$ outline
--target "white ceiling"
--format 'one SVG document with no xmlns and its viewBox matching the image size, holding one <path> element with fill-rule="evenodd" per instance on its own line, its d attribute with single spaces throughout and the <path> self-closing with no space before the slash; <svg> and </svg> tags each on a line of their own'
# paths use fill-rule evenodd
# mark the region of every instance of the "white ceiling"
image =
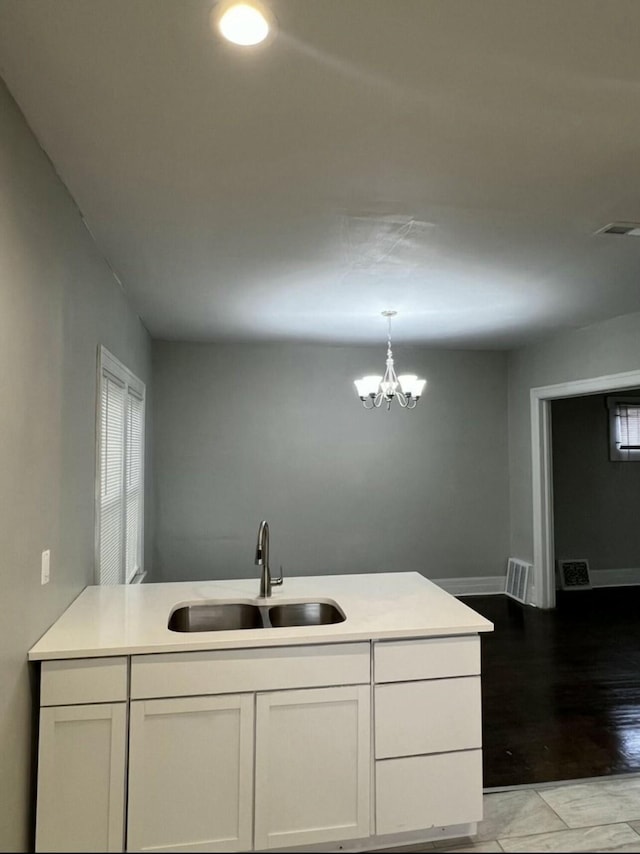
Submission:
<svg viewBox="0 0 640 854">
<path fill-rule="evenodd" d="M 469 347 L 511 347 L 551 332 L 640 309 L 640 238 L 593 236 L 595 230 L 614 220 L 640 220 L 640 4 L 635 0 L 313 0 L 271 0 L 280 31 L 269 45 L 247 50 L 221 42 L 207 25 L 212 0 L 0 0 L 0 71 L 85 216 L 98 243 L 154 337 L 201 340 L 303 340 L 337 342 L 383 342 L 386 329 L 381 310 L 398 309 L 393 341 Z"/>
</svg>

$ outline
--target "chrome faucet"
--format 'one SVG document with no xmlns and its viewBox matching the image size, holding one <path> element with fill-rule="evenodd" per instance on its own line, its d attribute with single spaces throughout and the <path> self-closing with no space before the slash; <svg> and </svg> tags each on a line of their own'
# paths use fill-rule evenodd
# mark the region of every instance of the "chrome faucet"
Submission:
<svg viewBox="0 0 640 854">
<path fill-rule="evenodd" d="M 259 527 L 256 547 L 255 560 L 255 564 L 262 567 L 260 586 L 260 598 L 270 597 L 272 593 L 272 586 L 278 586 L 283 584 L 283 572 L 281 566 L 279 578 L 272 578 L 269 563 L 269 526 L 266 520 L 261 520 Z"/>
</svg>

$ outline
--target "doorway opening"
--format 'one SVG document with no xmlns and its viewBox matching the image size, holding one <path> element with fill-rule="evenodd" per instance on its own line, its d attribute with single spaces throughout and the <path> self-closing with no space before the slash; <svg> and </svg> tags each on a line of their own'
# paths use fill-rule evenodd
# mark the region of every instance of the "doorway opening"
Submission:
<svg viewBox="0 0 640 854">
<path fill-rule="evenodd" d="M 533 602 L 539 607 L 524 606 L 504 596 L 475 597 L 467 603 L 497 625 L 494 635 L 483 638 L 483 736 L 485 787 L 510 787 L 620 775 L 640 771 L 640 625 L 636 616 L 640 610 L 640 586 L 612 586 L 632 583 L 633 545 L 605 559 L 602 552 L 607 546 L 604 532 L 589 531 L 590 516 L 595 524 L 601 514 L 599 490 L 615 489 L 617 484 L 602 486 L 608 465 L 616 471 L 619 480 L 640 476 L 640 467 L 631 462 L 609 462 L 609 402 L 633 397 L 640 387 L 640 371 L 531 389 L 534 534 L 535 548 Z M 591 463 L 578 441 L 573 449 L 571 432 L 592 405 L 598 419 L 599 471 L 584 471 Z M 576 564 L 590 558 L 591 590 L 557 590 L 556 558 L 565 558 Z M 575 473 L 554 485 L 553 444 L 563 454 L 562 443 L 574 454 Z M 561 407 L 574 410 L 574 425 L 567 421 L 564 440 L 557 431 Z M 570 503 L 573 495 L 587 488 L 566 515 L 557 515 L 557 500 Z M 627 521 L 639 504 L 630 496 Z M 603 578 L 610 569 L 616 577 Z"/>
<path fill-rule="evenodd" d="M 553 400 L 608 392 L 612 393 L 640 387 L 640 370 L 530 389 L 531 409 L 532 465 L 533 529 L 533 575 L 534 581 L 532 593 L 533 604 L 544 609 L 554 608 L 556 604 L 556 585 L 553 507 L 553 468 L 551 430 L 551 404 Z"/>
</svg>

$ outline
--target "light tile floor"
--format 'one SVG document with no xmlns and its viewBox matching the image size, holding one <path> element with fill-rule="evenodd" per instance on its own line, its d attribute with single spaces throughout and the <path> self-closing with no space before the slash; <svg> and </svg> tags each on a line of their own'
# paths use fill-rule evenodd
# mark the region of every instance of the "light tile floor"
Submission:
<svg viewBox="0 0 640 854">
<path fill-rule="evenodd" d="M 451 854 L 462 852 L 560 852 L 640 852 L 640 774 L 552 786 L 491 793 L 484 795 L 484 819 L 478 826 L 478 834 L 474 838 L 396 848 L 393 852 L 445 852 Z"/>
</svg>

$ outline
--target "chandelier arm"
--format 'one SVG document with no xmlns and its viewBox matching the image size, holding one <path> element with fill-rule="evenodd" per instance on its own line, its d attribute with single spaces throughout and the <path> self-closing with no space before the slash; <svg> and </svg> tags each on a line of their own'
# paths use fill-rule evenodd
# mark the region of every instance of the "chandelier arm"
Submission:
<svg viewBox="0 0 640 854">
<path fill-rule="evenodd" d="M 374 409 L 374 405 L 373 401 L 370 396 L 369 398 L 365 398 L 361 399 L 362 401 L 363 406 L 365 410 L 370 410 Z M 371 405 L 367 406 L 367 402 L 370 402 Z"/>
</svg>

